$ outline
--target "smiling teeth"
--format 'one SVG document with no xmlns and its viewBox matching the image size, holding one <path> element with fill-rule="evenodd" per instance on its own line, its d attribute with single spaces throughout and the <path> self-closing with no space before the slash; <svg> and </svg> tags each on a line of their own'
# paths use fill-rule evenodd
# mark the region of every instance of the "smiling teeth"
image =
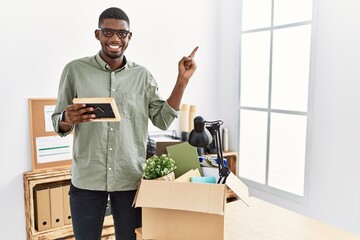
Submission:
<svg viewBox="0 0 360 240">
<path fill-rule="evenodd" d="M 109 45 L 109 47 L 113 49 L 117 49 L 121 47 L 118 45 Z"/>
</svg>

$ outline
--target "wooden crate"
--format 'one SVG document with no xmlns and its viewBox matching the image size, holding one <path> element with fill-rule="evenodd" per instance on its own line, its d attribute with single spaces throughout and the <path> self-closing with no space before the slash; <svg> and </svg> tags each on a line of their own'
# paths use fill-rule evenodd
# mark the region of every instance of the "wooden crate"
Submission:
<svg viewBox="0 0 360 240">
<path fill-rule="evenodd" d="M 67 239 L 65 240 L 75 239 L 73 235 L 73 229 L 71 224 L 56 228 L 52 228 L 47 230 L 41 231 L 37 231 L 35 228 L 35 215 L 34 192 L 34 187 L 40 184 L 48 184 L 67 181 L 70 182 L 71 175 L 70 174 L 70 167 L 53 169 L 40 170 L 31 172 L 27 172 L 23 174 L 24 184 L 25 211 L 26 223 L 26 240 L 42 240 Z M 107 216 L 104 220 L 104 225 L 102 233 L 102 240 L 115 240 L 114 233 L 113 221 L 112 216 Z"/>
</svg>

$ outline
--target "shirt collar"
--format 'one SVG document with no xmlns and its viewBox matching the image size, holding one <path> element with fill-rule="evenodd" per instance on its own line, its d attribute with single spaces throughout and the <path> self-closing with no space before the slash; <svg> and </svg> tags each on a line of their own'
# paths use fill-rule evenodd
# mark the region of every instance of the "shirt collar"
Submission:
<svg viewBox="0 0 360 240">
<path fill-rule="evenodd" d="M 100 51 L 95 55 L 95 59 L 96 61 L 103 70 L 108 71 L 113 71 L 109 66 L 102 58 L 100 55 Z M 129 67 L 129 64 L 125 56 L 124 57 L 125 65 L 121 68 L 120 69 L 116 69 L 115 72 L 117 72 Z"/>
</svg>

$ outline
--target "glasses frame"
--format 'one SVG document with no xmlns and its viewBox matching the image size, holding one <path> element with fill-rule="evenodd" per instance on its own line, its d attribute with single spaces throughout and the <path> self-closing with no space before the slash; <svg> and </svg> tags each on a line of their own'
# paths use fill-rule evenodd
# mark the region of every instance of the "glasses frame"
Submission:
<svg viewBox="0 0 360 240">
<path fill-rule="evenodd" d="M 109 37 L 109 38 L 113 36 L 116 32 L 117 37 L 120 37 L 118 38 L 123 39 L 127 37 L 130 32 L 130 31 L 122 29 L 123 30 L 116 30 L 109 28 L 98 28 L 97 30 L 101 31 L 102 33 L 105 37 Z M 111 33 L 111 35 L 105 33 L 105 31 L 107 31 Z"/>
</svg>

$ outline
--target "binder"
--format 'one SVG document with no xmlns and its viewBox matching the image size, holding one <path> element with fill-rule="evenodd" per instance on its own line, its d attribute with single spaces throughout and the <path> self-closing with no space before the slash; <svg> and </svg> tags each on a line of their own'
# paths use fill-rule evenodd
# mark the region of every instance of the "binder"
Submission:
<svg viewBox="0 0 360 240">
<path fill-rule="evenodd" d="M 68 225 L 72 223 L 71 217 L 70 204 L 70 200 L 69 195 L 70 185 L 64 185 L 62 186 L 63 198 L 63 211 L 64 221 L 64 225 Z"/>
<path fill-rule="evenodd" d="M 53 186 L 55 187 L 50 188 L 50 206 L 51 224 L 52 228 L 60 227 L 64 225 L 64 215 L 63 208 L 64 210 L 63 203 L 63 193 L 62 186 Z"/>
<path fill-rule="evenodd" d="M 46 188 L 45 189 L 41 189 L 35 190 L 34 195 L 35 193 L 35 227 L 38 232 L 43 231 L 51 228 L 50 201 L 50 195 L 49 190 L 50 189 Z"/>
</svg>

